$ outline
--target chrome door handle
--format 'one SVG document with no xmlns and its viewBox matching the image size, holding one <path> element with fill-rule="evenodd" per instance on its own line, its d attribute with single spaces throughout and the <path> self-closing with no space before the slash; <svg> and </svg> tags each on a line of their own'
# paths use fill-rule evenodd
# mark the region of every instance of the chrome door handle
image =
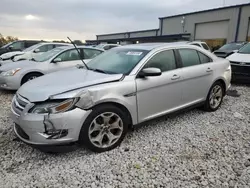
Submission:
<svg viewBox="0 0 250 188">
<path fill-rule="evenodd" d="M 211 68 L 207 68 L 206 72 L 212 72 L 213 70 Z"/>
<path fill-rule="evenodd" d="M 176 80 L 180 78 L 180 76 L 176 75 L 172 75 L 174 76 L 170 79 L 172 80 Z"/>
</svg>

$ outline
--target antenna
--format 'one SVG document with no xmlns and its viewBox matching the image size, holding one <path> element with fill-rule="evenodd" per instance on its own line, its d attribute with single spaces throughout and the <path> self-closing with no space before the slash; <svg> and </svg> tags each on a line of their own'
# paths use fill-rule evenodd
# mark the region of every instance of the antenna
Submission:
<svg viewBox="0 0 250 188">
<path fill-rule="evenodd" d="M 86 63 L 82 60 L 79 50 L 73 42 L 69 37 L 67 37 L 69 40 L 73 45 L 78 53 L 80 59 L 83 63 L 87 70 L 89 70 L 89 69 Z"/>
</svg>

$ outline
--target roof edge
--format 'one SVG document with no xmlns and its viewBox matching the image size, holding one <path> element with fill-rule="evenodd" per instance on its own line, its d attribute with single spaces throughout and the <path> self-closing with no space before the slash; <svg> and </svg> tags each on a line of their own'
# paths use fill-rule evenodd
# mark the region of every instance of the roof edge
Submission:
<svg viewBox="0 0 250 188">
<path fill-rule="evenodd" d="M 151 29 L 143 30 L 133 31 L 123 32 L 115 33 L 105 34 L 95 35 L 98 36 L 108 36 L 118 34 L 134 33 L 142 32 L 157 31 L 160 29 L 158 28 L 156 29 Z"/>
<path fill-rule="evenodd" d="M 159 20 L 163 19 L 176 17 L 190 15 L 200 13 L 212 11 L 222 10 L 225 9 L 234 8 L 246 6 L 250 5 L 250 3 L 243 3 L 245 4 L 231 5 L 223 7 L 213 8 L 210 9 L 197 11 L 185 13 L 184 14 L 180 14 L 169 16 L 162 17 L 158 17 L 158 19 L 161 19 Z"/>
</svg>

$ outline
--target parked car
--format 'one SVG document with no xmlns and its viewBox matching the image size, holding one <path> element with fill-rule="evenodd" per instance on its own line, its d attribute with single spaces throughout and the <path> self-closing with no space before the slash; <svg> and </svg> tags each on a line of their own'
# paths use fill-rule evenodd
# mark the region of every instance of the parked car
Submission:
<svg viewBox="0 0 250 188">
<path fill-rule="evenodd" d="M 232 80 L 235 81 L 250 82 L 250 43 L 248 43 L 242 47 L 239 51 L 227 57 L 228 60 L 230 61 L 232 69 Z"/>
<path fill-rule="evenodd" d="M 248 43 L 246 42 L 232 42 L 227 44 L 226 44 L 222 46 L 222 47 L 215 51 L 214 52 L 215 55 L 222 58 L 225 58 L 232 54 L 236 52 L 242 47 L 246 44 Z"/>
<path fill-rule="evenodd" d="M 1 55 L 8 52 L 16 51 L 20 51 L 24 50 L 24 49 L 41 42 L 42 41 L 32 40 L 20 40 L 12 42 L 11 42 L 5 45 L 0 48 L 0 55 Z"/>
<path fill-rule="evenodd" d="M 102 49 L 106 50 L 109 50 L 116 47 L 120 46 L 122 45 L 114 44 L 100 44 L 94 47 Z"/>
<path fill-rule="evenodd" d="M 13 62 L 14 61 L 29 60 L 33 58 L 39 54 L 46 52 L 54 48 L 61 46 L 68 46 L 72 44 L 64 43 L 54 43 L 42 42 L 44 43 L 39 43 L 23 50 L 24 51 L 19 51 L 11 52 L 3 54 L 0 56 L 1 60 L 0 63 L 1 65 L 5 63 Z"/>
<path fill-rule="evenodd" d="M 198 41 L 191 41 L 193 42 L 189 42 L 189 44 L 198 46 L 202 48 L 211 52 L 211 49 L 209 47 L 206 42 Z"/>
<path fill-rule="evenodd" d="M 16 90 L 22 85 L 26 82 L 46 74 L 71 67 L 75 66 L 78 64 L 82 64 L 79 55 L 76 50 L 73 46 L 63 46 L 61 47 L 55 48 L 49 51 L 39 55 L 33 58 L 33 61 L 26 60 L 18 62 L 19 63 L 14 62 L 6 64 L 0 67 L 0 88 L 10 90 Z M 82 46 L 77 46 L 83 59 L 87 62 L 91 59 L 100 54 L 105 50 Z"/>
<path fill-rule="evenodd" d="M 228 60 L 219 58 L 206 50 L 199 47 L 186 44 L 170 43 L 166 44 L 140 44 L 128 45 L 112 49 L 96 57 L 87 64 L 89 70 L 78 67 L 46 75 L 26 83 L 17 92 L 13 99 L 11 109 L 12 113 L 11 117 L 15 123 L 14 130 L 17 136 L 26 143 L 40 147 L 77 142 L 96 152 L 102 152 L 113 149 L 121 143 L 130 127 L 154 118 L 188 107 L 201 105 L 207 111 L 216 111 L 221 105 L 224 96 L 230 86 L 231 74 L 231 68 Z"/>
</svg>

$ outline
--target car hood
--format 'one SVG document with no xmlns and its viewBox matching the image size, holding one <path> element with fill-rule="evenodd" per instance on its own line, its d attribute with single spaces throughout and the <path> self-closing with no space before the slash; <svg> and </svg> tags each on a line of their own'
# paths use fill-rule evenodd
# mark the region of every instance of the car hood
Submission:
<svg viewBox="0 0 250 188">
<path fill-rule="evenodd" d="M 10 52 L 2 54 L 0 57 L 3 59 L 7 59 L 16 55 L 20 55 L 25 53 L 24 52 L 16 51 L 12 52 Z"/>
<path fill-rule="evenodd" d="M 80 69 L 75 67 L 69 69 L 52 73 L 35 79 L 28 82 L 21 86 L 17 92 L 19 94 L 27 99 L 31 102 L 39 102 L 44 101 L 50 98 L 51 96 L 82 88 L 94 85 L 99 84 L 116 81 L 118 81 L 124 76 L 121 74 L 105 74 L 87 70 L 85 69 Z"/>
<path fill-rule="evenodd" d="M 225 54 L 229 53 L 232 53 L 234 51 L 232 50 L 217 50 L 213 52 L 216 53 L 227 53 Z"/>
<path fill-rule="evenodd" d="M 2 64 L 1 68 L 0 66 L 0 71 L 4 72 L 5 71 L 11 70 L 17 68 L 23 68 L 34 65 L 35 64 L 36 64 L 40 62 L 36 62 L 27 60 L 22 60 L 24 61 L 12 62 Z"/>
<path fill-rule="evenodd" d="M 235 53 L 231 55 L 226 58 L 227 59 L 230 61 L 240 62 L 244 62 L 249 63 L 250 61 L 250 54 Z"/>
</svg>

